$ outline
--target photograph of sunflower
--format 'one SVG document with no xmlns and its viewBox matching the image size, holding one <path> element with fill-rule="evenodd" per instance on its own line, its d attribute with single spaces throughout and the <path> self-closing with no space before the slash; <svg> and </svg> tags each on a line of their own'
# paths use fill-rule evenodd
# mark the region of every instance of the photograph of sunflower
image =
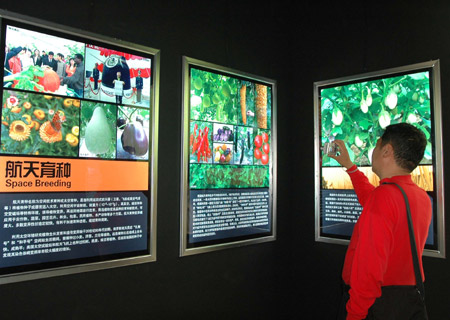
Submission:
<svg viewBox="0 0 450 320">
<path fill-rule="evenodd" d="M 33 93 L 29 93 L 10 90 L 4 90 L 3 95 L 0 149 L 0 153 L 7 154 L 58 156 L 76 157 L 78 153 L 79 137 L 79 120 L 80 100 Z"/>
</svg>

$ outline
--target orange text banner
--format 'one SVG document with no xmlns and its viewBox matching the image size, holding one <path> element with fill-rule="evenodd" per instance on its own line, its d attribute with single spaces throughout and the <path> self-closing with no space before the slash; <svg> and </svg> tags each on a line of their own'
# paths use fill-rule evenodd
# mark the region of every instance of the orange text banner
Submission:
<svg viewBox="0 0 450 320">
<path fill-rule="evenodd" d="M 111 191 L 144 191 L 149 189 L 149 169 L 148 162 L 92 159 L 69 159 L 47 158 L 15 157 L 10 157 L 0 156 L 0 173 L 2 177 L 0 180 L 0 192 L 56 192 Z"/>
</svg>

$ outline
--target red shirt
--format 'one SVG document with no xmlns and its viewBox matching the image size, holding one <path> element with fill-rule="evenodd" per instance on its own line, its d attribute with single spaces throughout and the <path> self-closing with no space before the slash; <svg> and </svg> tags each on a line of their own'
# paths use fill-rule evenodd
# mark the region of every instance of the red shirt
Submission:
<svg viewBox="0 0 450 320">
<path fill-rule="evenodd" d="M 347 171 L 357 170 L 353 173 L 349 173 L 356 193 L 363 210 L 355 226 L 346 255 L 342 276 L 345 283 L 350 285 L 350 299 L 347 305 L 348 319 L 364 319 L 376 298 L 381 296 L 381 286 L 400 285 L 416 285 L 412 260 L 405 202 L 400 190 L 394 185 L 381 185 L 376 188 L 370 184 L 366 176 L 354 166 Z M 403 188 L 409 200 L 420 266 L 423 279 L 422 255 L 427 236 L 432 214 L 431 201 L 426 192 L 413 182 L 410 175 L 382 179 L 379 183 L 388 182 L 395 182 Z"/>
</svg>

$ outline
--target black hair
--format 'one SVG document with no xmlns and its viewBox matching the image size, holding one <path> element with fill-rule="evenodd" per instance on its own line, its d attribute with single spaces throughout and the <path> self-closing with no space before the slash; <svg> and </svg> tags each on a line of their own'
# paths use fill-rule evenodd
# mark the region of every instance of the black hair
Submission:
<svg viewBox="0 0 450 320">
<path fill-rule="evenodd" d="M 84 60 L 83 56 L 79 53 L 77 53 L 76 52 L 75 57 L 81 60 L 82 62 Z"/>
<path fill-rule="evenodd" d="M 427 142 L 425 135 L 421 130 L 407 123 L 399 123 L 387 127 L 381 138 L 381 147 L 389 143 L 392 145 L 394 152 L 394 157 L 397 164 L 401 167 L 411 172 L 418 166 L 423 157 Z"/>
<path fill-rule="evenodd" d="M 62 58 L 64 58 L 64 55 L 60 53 L 57 54 L 57 55 Z"/>
<path fill-rule="evenodd" d="M 54 55 L 54 52 L 53 51 L 49 51 L 48 54 L 49 55 Z"/>
</svg>

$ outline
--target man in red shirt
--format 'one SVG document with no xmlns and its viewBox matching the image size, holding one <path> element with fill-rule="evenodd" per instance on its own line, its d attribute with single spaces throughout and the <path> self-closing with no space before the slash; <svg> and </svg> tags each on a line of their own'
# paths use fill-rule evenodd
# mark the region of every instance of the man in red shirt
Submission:
<svg viewBox="0 0 450 320">
<path fill-rule="evenodd" d="M 348 320 L 365 319 L 376 299 L 382 295 L 381 287 L 397 285 L 416 285 L 412 259 L 405 202 L 400 190 L 394 185 L 382 184 L 386 182 L 394 182 L 400 185 L 405 191 L 409 200 L 422 277 L 424 279 L 422 263 L 422 254 L 426 241 L 432 213 L 430 198 L 425 191 L 417 186 L 411 179 L 410 173 L 414 170 L 422 159 L 427 142 L 423 133 L 412 125 L 402 123 L 387 127 L 382 137 L 378 140 L 372 156 L 372 170 L 380 179 L 380 186 L 376 187 L 370 184 L 367 178 L 351 161 L 344 142 L 340 140 L 336 140 L 340 153 L 332 157 L 345 167 L 352 181 L 356 193 L 363 210 L 355 226 L 345 259 L 342 276 L 345 283 L 350 286 L 349 293 L 350 297 L 346 307 Z"/>
</svg>

